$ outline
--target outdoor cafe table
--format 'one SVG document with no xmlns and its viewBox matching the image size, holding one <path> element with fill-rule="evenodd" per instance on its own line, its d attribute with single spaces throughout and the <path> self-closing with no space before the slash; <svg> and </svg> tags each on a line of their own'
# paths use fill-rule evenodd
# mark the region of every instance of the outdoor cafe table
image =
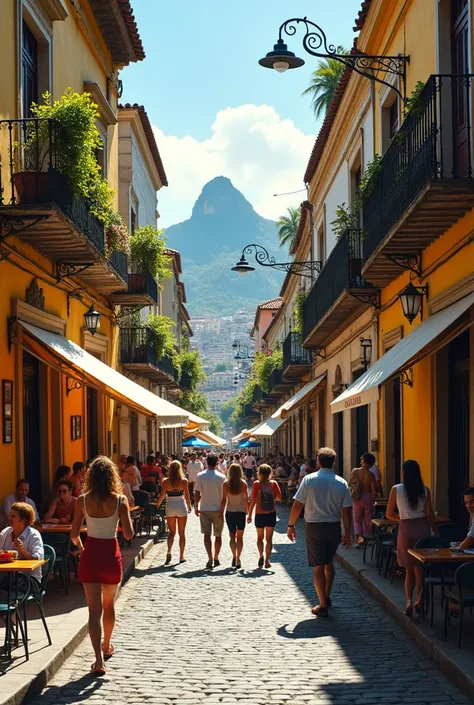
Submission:
<svg viewBox="0 0 474 705">
<path fill-rule="evenodd" d="M 415 548 L 411 549 L 408 549 L 408 553 L 420 561 L 423 565 L 432 564 L 461 564 L 473 561 L 474 559 L 474 554 L 469 553 L 465 553 L 461 551 L 454 551 L 449 548 L 424 548 Z"/>
<path fill-rule="evenodd" d="M 398 525 L 398 522 L 385 518 L 380 519 L 372 519 L 371 523 L 376 528 L 375 535 L 376 551 L 376 555 L 379 556 L 380 555 L 382 536 L 382 532 L 384 528 L 394 527 Z M 442 515 L 437 515 L 435 516 L 437 523 L 446 523 L 450 522 L 450 518 Z"/>
<path fill-rule="evenodd" d="M 67 533 L 69 534 L 72 530 L 72 524 L 43 524 L 39 523 L 34 525 L 34 528 L 38 530 L 41 534 L 50 533 Z M 80 533 L 87 533 L 87 527 L 83 524 L 80 529 Z"/>
<path fill-rule="evenodd" d="M 31 573 L 46 563 L 46 559 L 34 559 L 32 560 L 17 560 L 10 562 L 0 563 L 0 575 L 6 573 L 8 577 L 7 586 L 7 607 L 10 608 L 12 600 L 12 576 L 15 575 L 15 604 L 18 598 L 17 592 L 18 586 L 18 572 L 27 573 Z M 5 627 L 6 631 L 5 638 L 5 645 L 7 657 L 10 659 L 12 650 L 11 639 L 11 610 L 7 609 L 7 613 Z M 29 657 L 27 643 L 24 637 L 23 627 L 21 625 L 21 618 L 17 612 L 17 617 L 22 635 L 27 661 Z"/>
</svg>

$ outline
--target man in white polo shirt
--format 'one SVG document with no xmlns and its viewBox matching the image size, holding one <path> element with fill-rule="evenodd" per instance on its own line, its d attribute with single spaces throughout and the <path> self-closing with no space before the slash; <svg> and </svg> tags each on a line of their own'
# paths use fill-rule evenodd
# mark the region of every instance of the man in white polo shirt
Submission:
<svg viewBox="0 0 474 705">
<path fill-rule="evenodd" d="M 321 448 L 318 452 L 319 471 L 311 473 L 304 477 L 294 498 L 288 526 L 288 537 L 293 543 L 296 537 L 295 524 L 304 506 L 305 510 L 305 530 L 308 561 L 309 566 L 314 568 L 314 584 L 320 602 L 311 610 L 314 615 L 320 617 L 327 617 L 331 601 L 330 595 L 335 573 L 333 562 L 334 557 L 341 540 L 341 512 L 344 526 L 342 542 L 348 549 L 351 545 L 350 534 L 352 499 L 347 481 L 335 474 L 333 468 L 336 457 L 335 450 L 328 448 Z"/>
<path fill-rule="evenodd" d="M 204 544 L 208 555 L 207 570 L 220 565 L 219 556 L 222 544 L 222 532 L 224 523 L 223 487 L 226 477 L 216 470 L 218 459 L 217 454 L 211 453 L 207 457 L 207 469 L 197 475 L 194 492 L 195 512 L 200 519 L 201 532 L 204 536 Z M 211 536 L 213 532 L 215 540 L 214 551 L 214 562 Z"/>
<path fill-rule="evenodd" d="M 189 486 L 189 491 L 192 501 L 194 501 L 193 494 L 194 488 L 198 474 L 203 471 L 204 468 L 202 464 L 197 458 L 196 454 L 192 453 L 186 469 L 188 474 Z"/>
</svg>

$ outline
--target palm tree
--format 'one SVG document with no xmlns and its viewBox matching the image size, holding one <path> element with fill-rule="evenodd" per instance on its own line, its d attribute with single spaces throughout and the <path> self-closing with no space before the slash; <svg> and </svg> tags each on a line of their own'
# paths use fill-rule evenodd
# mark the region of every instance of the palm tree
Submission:
<svg viewBox="0 0 474 705">
<path fill-rule="evenodd" d="M 312 74 L 310 86 L 303 92 L 303 96 L 310 95 L 312 98 L 312 106 L 316 119 L 323 113 L 326 113 L 333 97 L 338 83 L 346 66 L 336 59 L 328 58 L 319 62 L 318 67 Z M 349 52 L 341 46 L 337 46 L 337 54 L 346 54 Z"/>
<path fill-rule="evenodd" d="M 296 241 L 296 236 L 300 218 L 300 208 L 288 207 L 286 215 L 281 215 L 277 222 L 278 235 L 280 243 L 280 247 L 287 245 L 289 250 L 291 250 Z"/>
</svg>

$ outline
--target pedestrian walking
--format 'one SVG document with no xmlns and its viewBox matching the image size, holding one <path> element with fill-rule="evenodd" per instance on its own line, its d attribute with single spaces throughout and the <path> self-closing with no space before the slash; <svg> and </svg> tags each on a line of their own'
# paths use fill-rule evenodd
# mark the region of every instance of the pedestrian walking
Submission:
<svg viewBox="0 0 474 705">
<path fill-rule="evenodd" d="M 191 503 L 189 491 L 189 484 L 184 474 L 181 463 L 175 460 L 170 463 L 168 475 L 162 482 L 161 491 L 157 501 L 158 508 L 166 497 L 166 516 L 169 530 L 167 542 L 168 548 L 165 563 L 166 566 L 172 561 L 172 549 L 177 529 L 179 536 L 179 547 L 180 555 L 179 562 L 184 563 L 185 559 L 186 538 L 185 533 L 188 515 L 191 510 Z"/>
<path fill-rule="evenodd" d="M 377 493 L 375 476 L 370 469 L 371 465 L 370 460 L 366 459 L 369 454 L 364 454 L 361 458 L 361 467 L 352 469 L 349 481 L 349 486 L 353 502 L 353 513 L 355 537 L 357 545 L 362 545 L 364 542 L 364 537 L 370 535 L 372 531 L 372 527 L 371 523 L 372 519 L 375 499 Z"/>
<path fill-rule="evenodd" d="M 190 454 L 190 460 L 188 461 L 186 470 L 188 475 L 189 485 L 189 490 L 192 502 L 194 499 L 194 488 L 197 477 L 198 474 L 203 471 L 204 467 L 200 461 L 195 453 Z"/>
<path fill-rule="evenodd" d="M 87 472 L 84 485 L 84 493 L 78 499 L 75 505 L 73 522 L 70 538 L 80 551 L 79 573 L 78 577 L 84 588 L 89 611 L 89 633 L 95 654 L 95 661 L 92 665 L 92 673 L 97 676 L 103 676 L 106 672 L 105 661 L 114 654 L 114 646 L 110 643 L 115 621 L 114 603 L 118 586 L 122 578 L 122 561 L 117 539 L 117 528 L 120 520 L 123 535 L 126 540 L 132 540 L 133 530 L 127 498 L 122 494 L 122 486 L 116 465 L 106 456 L 98 456 L 92 463 Z M 80 530 L 85 519 L 88 534 L 84 547 L 81 539 Z M 103 615 L 103 642 L 101 643 L 102 630 L 101 623 Z"/>
<path fill-rule="evenodd" d="M 242 467 L 236 463 L 232 463 L 228 469 L 228 477 L 223 486 L 223 498 L 225 510 L 225 518 L 230 537 L 230 547 L 232 554 L 232 567 L 241 568 L 241 561 L 240 559 L 243 548 L 243 538 L 249 506 L 247 484 L 243 478 Z"/>
<path fill-rule="evenodd" d="M 336 456 L 335 450 L 328 448 L 321 448 L 318 452 L 319 471 L 306 475 L 303 479 L 295 495 L 288 525 L 288 537 L 293 543 L 296 538 L 295 524 L 304 506 L 305 534 L 308 563 L 314 570 L 314 584 L 320 603 L 311 609 L 314 616 L 327 617 L 331 601 L 330 595 L 335 573 L 333 562 L 334 557 L 341 540 L 341 512 L 344 526 L 343 544 L 349 549 L 351 543 L 350 532 L 352 500 L 348 484 L 343 478 L 336 475 L 333 469 Z"/>
<path fill-rule="evenodd" d="M 438 529 L 432 506 L 430 489 L 423 484 L 419 463 L 414 460 L 408 460 L 403 463 L 401 476 L 402 482 L 392 487 L 389 497 L 386 513 L 387 519 L 399 523 L 399 527 L 397 539 L 397 560 L 399 565 L 405 568 L 405 586 L 406 602 L 405 615 L 409 616 L 413 615 L 413 608 L 419 614 L 422 610 L 424 578 L 423 569 L 419 562 L 408 553 L 408 549 L 413 548 L 417 541 L 430 535 L 430 527 L 434 535 L 438 535 Z M 416 602 L 412 602 L 413 590 L 416 584 Z M 394 512 L 397 507 L 398 513 Z"/>
<path fill-rule="evenodd" d="M 254 478 L 254 474 L 256 469 L 256 461 L 254 456 L 249 452 L 244 458 L 243 461 L 243 466 L 249 490 L 251 489 L 252 483 Z"/>
<path fill-rule="evenodd" d="M 258 567 L 271 568 L 270 557 L 273 547 L 273 535 L 277 517 L 276 514 L 275 501 L 281 501 L 282 497 L 280 488 L 277 482 L 270 479 L 272 468 L 267 464 L 262 464 L 259 466 L 257 475 L 258 479 L 253 483 L 251 497 L 251 501 L 248 513 L 248 523 L 252 523 L 252 516 L 254 508 L 255 510 L 255 525 L 257 532 L 257 547 L 259 554 Z"/>
<path fill-rule="evenodd" d="M 220 565 L 219 557 L 222 544 L 222 533 L 224 522 L 223 486 L 226 479 L 224 475 L 216 470 L 218 459 L 217 454 L 211 453 L 207 457 L 207 469 L 198 474 L 195 485 L 195 513 L 200 518 L 201 532 L 204 536 L 204 544 L 208 555 L 207 570 Z M 214 551 L 213 551 L 211 534 L 214 534 Z"/>
</svg>

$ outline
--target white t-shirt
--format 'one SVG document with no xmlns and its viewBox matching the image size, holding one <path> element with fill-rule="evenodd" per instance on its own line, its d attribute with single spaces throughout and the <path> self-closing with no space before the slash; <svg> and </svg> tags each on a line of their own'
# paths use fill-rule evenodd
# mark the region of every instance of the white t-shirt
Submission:
<svg viewBox="0 0 474 705">
<path fill-rule="evenodd" d="M 218 470 L 224 474 L 226 473 L 227 469 L 227 463 L 224 459 L 223 461 L 218 463 Z"/>
<path fill-rule="evenodd" d="M 214 469 L 208 468 L 197 475 L 195 490 L 201 492 L 200 507 L 200 511 L 220 511 L 223 495 L 223 485 L 226 479 L 226 476 Z"/>
<path fill-rule="evenodd" d="M 197 478 L 198 474 L 203 471 L 203 466 L 200 461 L 196 460 L 197 461 L 192 461 L 188 462 L 187 469 L 188 476 L 191 483 L 195 483 Z"/>
<path fill-rule="evenodd" d="M 255 467 L 256 463 L 254 456 L 250 455 L 247 455 L 244 459 L 244 465 L 245 469 L 251 469 Z"/>
<path fill-rule="evenodd" d="M 318 471 L 310 474 L 303 478 L 294 499 L 305 505 L 305 521 L 309 523 L 339 522 L 341 518 L 341 509 L 351 507 L 353 503 L 348 484 L 342 477 L 336 475 L 332 470 L 323 468 Z"/>
<path fill-rule="evenodd" d="M 371 471 L 374 476 L 376 480 L 376 482 L 380 482 L 381 480 L 381 474 L 379 469 L 377 465 L 375 464 L 368 469 Z"/>
</svg>

